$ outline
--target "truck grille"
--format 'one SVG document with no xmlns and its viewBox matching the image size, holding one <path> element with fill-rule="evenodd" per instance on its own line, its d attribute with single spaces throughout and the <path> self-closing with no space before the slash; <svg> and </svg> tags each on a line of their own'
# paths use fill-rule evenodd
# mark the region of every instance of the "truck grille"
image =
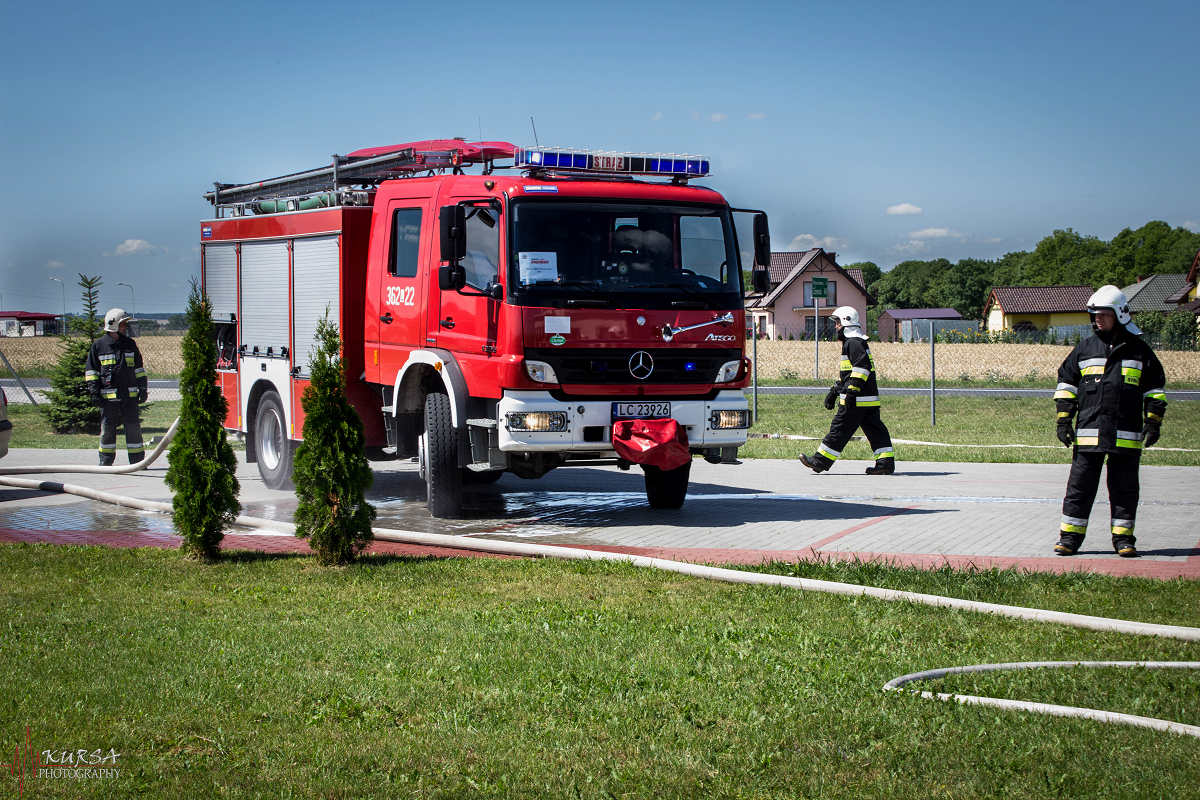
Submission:
<svg viewBox="0 0 1200 800">
<path fill-rule="evenodd" d="M 546 362 L 552 366 L 561 384 L 625 385 L 633 384 L 713 384 L 721 366 L 727 362 L 740 359 L 743 353 L 738 349 L 623 348 L 528 348 L 525 358 Z M 639 380 L 630 373 L 630 360 L 637 352 L 646 352 L 653 360 L 653 370 L 647 378 Z"/>
</svg>

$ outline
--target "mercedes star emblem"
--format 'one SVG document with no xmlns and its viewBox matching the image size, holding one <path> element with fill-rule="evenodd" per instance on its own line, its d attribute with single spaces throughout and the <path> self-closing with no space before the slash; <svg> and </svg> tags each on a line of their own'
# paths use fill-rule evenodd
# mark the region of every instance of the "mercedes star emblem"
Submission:
<svg viewBox="0 0 1200 800">
<path fill-rule="evenodd" d="M 645 324 L 646 320 L 644 316 L 639 316 L 636 318 L 636 322 L 638 326 L 642 326 Z"/>
<path fill-rule="evenodd" d="M 637 351 L 631 357 L 629 363 L 629 370 L 632 376 L 639 380 L 644 380 L 652 374 L 654 367 L 653 357 L 647 351 Z"/>
</svg>

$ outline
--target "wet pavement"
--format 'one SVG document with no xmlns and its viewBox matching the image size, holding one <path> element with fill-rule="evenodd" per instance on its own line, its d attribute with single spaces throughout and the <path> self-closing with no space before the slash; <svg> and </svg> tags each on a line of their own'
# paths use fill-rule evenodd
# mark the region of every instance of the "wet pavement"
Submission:
<svg viewBox="0 0 1200 800">
<path fill-rule="evenodd" d="M 425 487 L 411 462 L 379 462 L 369 498 L 379 511 L 375 527 L 601 549 L 716 563 L 740 563 L 817 557 L 883 559 L 905 564 L 1011 566 L 1050 571 L 1087 569 L 1117 574 L 1200 578 L 1200 498 L 1195 493 L 1200 467 L 1144 467 L 1137 530 L 1140 560 L 1118 559 L 1109 547 L 1107 499 L 1103 485 L 1090 522 L 1093 532 L 1077 558 L 1053 557 L 1067 465 L 1015 464 L 900 463 L 897 476 L 864 476 L 865 462 L 839 462 L 832 472 L 815 476 L 796 461 L 748 460 L 741 465 L 711 465 L 697 459 L 693 463 L 688 499 L 681 510 L 649 509 L 639 468 L 622 472 L 615 467 L 562 468 L 532 482 L 507 474 L 494 484 L 465 486 L 464 516 L 455 520 L 432 520 L 425 509 Z M 65 495 L 0 487 L 0 541 L 50 541 L 63 532 L 88 533 L 74 543 L 106 543 L 105 532 L 123 532 L 119 546 L 137 546 L 137 535 L 157 547 L 177 542 L 169 516 L 136 511 Z M 45 474 L 25 477 L 61 481 L 145 499 L 168 501 L 164 459 L 142 472 L 125 475 Z M 266 489 L 253 465 L 239 464 L 244 515 L 290 521 L 296 505 L 294 493 Z M 95 451 L 13 450 L 0 464 L 95 463 Z M 234 530 L 225 545 L 280 550 L 307 549 L 290 536 Z"/>
</svg>

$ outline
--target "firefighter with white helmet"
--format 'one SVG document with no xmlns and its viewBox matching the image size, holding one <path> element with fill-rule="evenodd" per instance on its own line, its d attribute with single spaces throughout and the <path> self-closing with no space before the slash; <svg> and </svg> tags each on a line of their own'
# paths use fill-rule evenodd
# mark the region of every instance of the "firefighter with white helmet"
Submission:
<svg viewBox="0 0 1200 800">
<path fill-rule="evenodd" d="M 145 448 L 140 429 L 139 403 L 147 402 L 147 378 L 140 352 L 133 338 L 127 335 L 130 316 L 121 308 L 113 308 L 106 313 L 104 320 L 104 334 L 93 343 L 85 364 L 85 379 L 93 400 L 101 409 L 101 427 L 99 451 L 100 466 L 112 466 L 115 460 L 117 426 L 124 425 L 127 453 L 131 464 L 143 461 Z"/>
<path fill-rule="evenodd" d="M 1075 448 L 1064 501 L 1059 540 L 1054 549 L 1058 555 L 1073 556 L 1083 543 L 1106 457 L 1108 465 L 1107 482 L 1110 501 L 1112 546 L 1121 557 L 1137 557 L 1134 530 L 1140 488 L 1138 474 L 1141 451 L 1157 442 L 1166 408 L 1165 373 L 1158 358 L 1139 336 L 1141 332 L 1132 320 L 1124 293 L 1109 284 L 1097 290 L 1087 302 L 1094 335 L 1080 342 L 1061 365 L 1056 393 L 1057 435 L 1064 445 Z"/>
<path fill-rule="evenodd" d="M 798 458 L 816 473 L 827 471 L 840 456 L 843 449 L 856 431 L 861 427 L 874 451 L 876 463 L 865 470 L 867 474 L 891 475 L 895 470 L 894 452 L 889 432 L 880 417 L 880 402 L 873 357 L 867 343 L 867 335 L 862 332 L 858 312 L 851 307 L 841 306 L 832 313 L 842 347 L 840 379 L 830 390 L 825 399 L 825 407 L 830 410 L 838 408 L 828 433 L 812 456 L 803 454 Z"/>
</svg>

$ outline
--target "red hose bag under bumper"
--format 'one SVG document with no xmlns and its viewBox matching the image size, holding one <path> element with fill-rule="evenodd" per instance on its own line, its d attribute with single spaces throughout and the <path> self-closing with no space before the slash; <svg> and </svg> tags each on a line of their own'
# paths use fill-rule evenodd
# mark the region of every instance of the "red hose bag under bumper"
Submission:
<svg viewBox="0 0 1200 800">
<path fill-rule="evenodd" d="M 634 463 L 652 466 L 665 470 L 680 468 L 691 460 L 686 429 L 671 418 L 658 419 L 631 419 L 614 421 L 612 428 L 612 444 L 618 456 Z"/>
</svg>

